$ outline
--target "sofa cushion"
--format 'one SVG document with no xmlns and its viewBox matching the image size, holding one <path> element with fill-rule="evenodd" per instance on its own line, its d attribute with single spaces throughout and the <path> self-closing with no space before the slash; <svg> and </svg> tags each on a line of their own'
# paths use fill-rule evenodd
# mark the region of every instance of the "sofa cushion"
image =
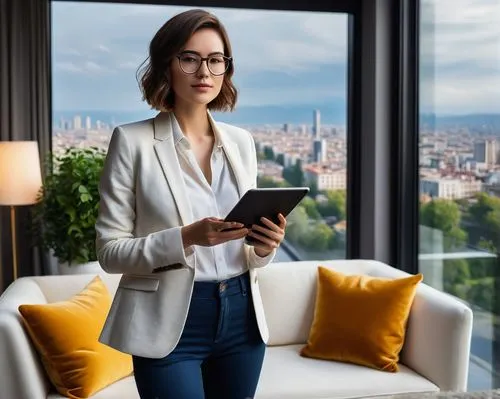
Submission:
<svg viewBox="0 0 500 399">
<path fill-rule="evenodd" d="M 285 346 L 276 346 L 267 348 L 263 367 L 257 392 L 256 399 L 274 399 L 278 398 L 297 399 L 311 399 L 373 397 L 390 394 L 420 392 L 430 392 L 439 391 L 438 387 L 406 366 L 401 365 L 399 373 L 389 373 L 370 368 L 347 363 L 312 359 L 301 357 L 299 353 L 303 345 L 289 345 Z"/>
<path fill-rule="evenodd" d="M 116 382 L 93 395 L 90 399 L 140 399 L 139 394 L 136 387 L 135 381 L 133 376 L 129 376 Z M 66 397 L 54 392 L 47 395 L 47 399 L 66 399 Z"/>
<path fill-rule="evenodd" d="M 268 345 L 279 345 L 302 344 L 306 343 L 313 320 L 317 285 L 317 268 L 320 263 L 324 266 L 350 275 L 361 274 L 388 277 L 401 277 L 406 274 L 377 261 L 357 260 L 304 261 L 289 263 L 275 263 L 263 268 L 257 269 L 259 286 L 269 331 Z"/>
<path fill-rule="evenodd" d="M 131 356 L 119 352 L 98 342 L 98 337 L 110 308 L 111 302 L 111 297 L 100 277 L 96 276 L 82 291 L 68 300 L 45 304 L 24 304 L 19 306 L 19 310 L 23 318 L 32 341 L 39 354 L 49 378 L 59 392 L 72 398 L 86 398 L 103 388 L 132 373 L 132 363 Z"/>
<path fill-rule="evenodd" d="M 424 278 L 421 274 L 395 279 L 380 278 L 363 275 L 348 275 L 320 266 L 318 270 L 317 294 L 316 298 L 314 318 L 307 343 L 300 353 L 304 356 L 321 359 L 349 362 L 392 372 L 398 371 L 399 354 L 403 346 L 407 322 L 417 285 Z"/>
<path fill-rule="evenodd" d="M 434 392 L 438 391 L 438 387 L 402 364 L 399 373 L 387 373 L 373 369 L 346 363 L 318 360 L 301 357 L 299 353 L 302 345 L 288 345 L 267 348 L 262 371 L 255 399 L 275 399 L 279 398 L 296 399 L 319 399 L 373 397 L 380 395 L 386 395 L 404 393 Z M 133 377 L 127 377 L 106 388 L 94 395 L 91 399 L 140 399 L 137 391 Z M 52 393 L 46 399 L 64 399 L 60 394 Z"/>
</svg>

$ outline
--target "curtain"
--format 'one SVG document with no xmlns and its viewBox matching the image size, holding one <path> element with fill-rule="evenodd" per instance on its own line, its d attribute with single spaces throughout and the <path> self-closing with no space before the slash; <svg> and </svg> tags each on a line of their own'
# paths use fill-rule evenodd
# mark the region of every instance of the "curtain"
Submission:
<svg viewBox="0 0 500 399">
<path fill-rule="evenodd" d="M 27 140 L 38 140 L 41 161 L 45 158 L 51 147 L 51 62 L 50 45 L 51 29 L 49 0 L 0 0 L 0 141 Z M 30 236 L 30 206 L 16 207 L 18 276 L 43 275 L 47 270 L 48 257 L 32 244 L 33 240 Z M 12 243 L 10 235 L 10 207 L 0 207 L 0 291 L 12 282 Z"/>
</svg>

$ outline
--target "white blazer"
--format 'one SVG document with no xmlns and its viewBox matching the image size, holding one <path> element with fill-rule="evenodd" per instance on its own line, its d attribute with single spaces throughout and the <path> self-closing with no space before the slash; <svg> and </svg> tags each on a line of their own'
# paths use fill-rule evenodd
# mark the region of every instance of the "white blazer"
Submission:
<svg viewBox="0 0 500 399">
<path fill-rule="evenodd" d="M 102 332 L 99 341 L 122 352 L 150 358 L 162 358 L 169 354 L 177 345 L 184 327 L 190 303 L 196 270 L 196 256 L 187 256 L 188 262 L 180 263 L 173 254 L 172 248 L 182 245 L 177 229 L 184 225 L 194 222 L 174 144 L 170 112 L 160 113 L 154 118 L 117 127 L 113 132 L 99 186 L 100 196 L 99 213 L 96 224 L 96 242 L 98 259 L 105 272 L 123 274 Z M 215 133 L 219 138 L 235 175 L 240 197 L 249 189 L 256 186 L 257 170 L 257 160 L 253 138 L 248 131 L 228 124 L 216 123 L 208 112 L 209 119 Z M 262 339 L 267 342 L 268 332 L 255 269 L 270 262 L 275 254 L 264 262 L 256 255 L 252 247 L 244 244 L 248 262 L 254 306 Z"/>
</svg>

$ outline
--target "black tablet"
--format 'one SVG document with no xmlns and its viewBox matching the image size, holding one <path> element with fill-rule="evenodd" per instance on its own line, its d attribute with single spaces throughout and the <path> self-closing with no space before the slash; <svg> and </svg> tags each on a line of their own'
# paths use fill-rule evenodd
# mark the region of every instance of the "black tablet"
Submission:
<svg viewBox="0 0 500 399">
<path fill-rule="evenodd" d="M 225 218 L 225 221 L 241 223 L 250 229 L 253 224 L 258 224 L 264 226 L 260 219 L 261 217 L 265 217 L 277 224 L 279 224 L 278 214 L 280 213 L 286 217 L 300 202 L 305 197 L 309 191 L 308 187 L 289 187 L 285 188 L 257 188 L 248 190 Z"/>
</svg>

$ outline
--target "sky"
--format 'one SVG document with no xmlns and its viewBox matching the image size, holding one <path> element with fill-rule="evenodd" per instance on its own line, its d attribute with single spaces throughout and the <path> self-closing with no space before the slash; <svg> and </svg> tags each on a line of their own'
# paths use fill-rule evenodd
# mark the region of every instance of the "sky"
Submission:
<svg viewBox="0 0 500 399">
<path fill-rule="evenodd" d="M 234 81 L 239 91 L 239 106 L 295 105 L 346 101 L 347 19 L 346 14 L 206 8 L 220 18 L 227 30 L 232 43 L 235 66 Z M 189 7 L 61 2 L 54 1 L 52 19 L 53 41 L 53 101 L 55 110 L 107 110 L 128 111 L 149 108 L 143 101 L 135 77 L 136 70 L 146 58 L 150 39 L 166 20 Z M 422 0 L 421 51 L 421 111 L 443 114 L 500 113 L 500 1 L 494 0 Z"/>
<path fill-rule="evenodd" d="M 438 114 L 500 113 L 500 0 L 422 0 L 421 22 L 421 109 L 424 112 L 434 108 Z"/>
</svg>

